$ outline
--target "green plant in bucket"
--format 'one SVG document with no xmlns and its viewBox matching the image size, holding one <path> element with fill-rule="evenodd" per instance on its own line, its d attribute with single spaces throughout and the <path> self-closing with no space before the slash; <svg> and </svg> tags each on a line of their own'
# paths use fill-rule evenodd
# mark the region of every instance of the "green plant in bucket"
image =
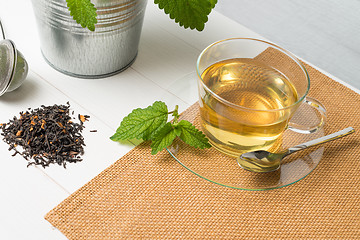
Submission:
<svg viewBox="0 0 360 240">
<path fill-rule="evenodd" d="M 154 3 L 158 5 L 160 9 L 163 9 L 166 14 L 177 23 L 181 26 L 185 28 L 196 29 L 200 31 L 204 30 L 205 24 L 208 20 L 208 16 L 217 3 L 217 0 L 154 0 Z M 96 16 L 97 18 L 96 8 L 93 3 L 89 0 L 66 0 L 70 13 L 74 20 L 78 23 L 83 27 L 93 31 L 95 30 L 95 25 L 97 22 Z"/>
</svg>

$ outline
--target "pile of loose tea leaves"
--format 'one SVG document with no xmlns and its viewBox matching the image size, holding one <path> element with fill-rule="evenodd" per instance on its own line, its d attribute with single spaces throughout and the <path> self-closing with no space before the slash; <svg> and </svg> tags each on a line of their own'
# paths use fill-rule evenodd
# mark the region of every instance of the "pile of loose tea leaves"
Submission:
<svg viewBox="0 0 360 240">
<path fill-rule="evenodd" d="M 70 105 L 68 101 L 66 105 L 60 105 L 46 106 L 42 105 L 40 108 L 34 109 L 29 108 L 28 111 L 20 112 L 20 118 L 15 117 L 7 123 L 1 125 L 3 140 L 10 146 L 8 151 L 14 151 L 13 156 L 19 154 L 29 161 L 28 165 L 40 165 L 45 168 L 51 164 L 56 163 L 66 168 L 66 163 L 82 161 L 81 156 L 84 152 L 83 146 L 85 146 L 84 139 L 81 133 L 84 127 L 84 122 L 88 120 L 89 116 L 85 115 L 78 115 L 78 123 L 74 122 L 75 117 L 70 116 L 69 111 Z"/>
</svg>

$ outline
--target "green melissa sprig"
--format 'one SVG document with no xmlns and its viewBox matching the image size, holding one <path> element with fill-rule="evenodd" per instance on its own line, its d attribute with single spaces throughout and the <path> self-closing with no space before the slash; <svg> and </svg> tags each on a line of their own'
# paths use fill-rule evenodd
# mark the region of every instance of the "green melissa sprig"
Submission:
<svg viewBox="0 0 360 240">
<path fill-rule="evenodd" d="M 200 31 L 204 30 L 205 24 L 208 20 L 208 16 L 217 3 L 217 0 L 154 0 L 154 4 L 158 4 L 159 9 L 163 9 L 166 14 L 177 23 L 185 28 L 196 29 Z M 66 0 L 68 8 L 69 8 L 70 14 L 77 23 L 81 24 L 82 27 L 87 28 L 92 31 L 96 30 L 95 29 L 95 25 L 97 22 L 97 15 L 95 6 L 91 2 L 90 0 Z"/>
<path fill-rule="evenodd" d="M 158 4 L 159 8 L 164 10 L 165 13 L 169 15 L 170 18 L 176 20 L 174 21 L 185 28 L 196 29 L 200 31 L 204 30 L 205 24 L 208 20 L 208 16 L 217 3 L 217 0 L 195 0 L 197 1 L 191 0 L 154 0 L 154 4 Z"/>
<path fill-rule="evenodd" d="M 151 146 L 153 155 L 171 145 L 175 138 L 178 137 L 187 144 L 194 147 L 202 149 L 211 147 L 205 135 L 193 125 L 189 122 L 185 120 L 181 120 L 179 121 L 178 106 L 175 107 L 174 111 L 169 112 L 165 102 L 157 101 L 150 106 L 143 109 L 139 108 L 135 109 L 123 119 L 115 134 L 109 138 L 114 141 L 136 139 L 151 140 L 152 142 Z M 168 115 L 172 114 L 173 120 L 168 122 Z"/>
<path fill-rule="evenodd" d="M 95 25 L 97 22 L 97 15 L 95 6 L 89 1 L 91 0 L 66 0 L 70 13 L 74 20 L 84 28 L 88 28 L 89 30 L 94 31 L 95 29 Z"/>
</svg>

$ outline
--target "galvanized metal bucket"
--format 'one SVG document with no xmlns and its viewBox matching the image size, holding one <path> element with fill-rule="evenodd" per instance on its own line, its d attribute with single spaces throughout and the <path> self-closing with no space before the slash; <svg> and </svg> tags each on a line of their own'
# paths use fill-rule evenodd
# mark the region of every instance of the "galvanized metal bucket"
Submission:
<svg viewBox="0 0 360 240">
<path fill-rule="evenodd" d="M 40 37 L 41 50 L 44 57 L 49 64 L 59 71 L 72 76 L 87 78 L 99 78 L 113 75 L 125 69 L 131 65 L 135 59 L 138 51 L 138 47 L 147 0 L 91 0 L 97 9 L 98 19 L 94 33 L 83 28 L 72 19 L 68 10 L 65 0 L 32 0 Z"/>
</svg>

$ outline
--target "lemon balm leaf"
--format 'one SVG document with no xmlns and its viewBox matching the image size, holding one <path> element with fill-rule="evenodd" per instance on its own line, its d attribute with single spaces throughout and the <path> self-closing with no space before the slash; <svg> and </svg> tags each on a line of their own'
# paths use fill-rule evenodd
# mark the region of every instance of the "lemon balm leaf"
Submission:
<svg viewBox="0 0 360 240">
<path fill-rule="evenodd" d="M 200 31 L 204 30 L 205 24 L 208 20 L 208 16 L 218 0 L 154 0 L 154 4 L 158 4 L 159 8 L 164 10 L 165 13 L 169 15 L 171 19 L 174 19 L 176 23 L 185 28 L 196 29 Z"/>
<path fill-rule="evenodd" d="M 184 141 L 188 145 L 202 149 L 211 147 L 205 135 L 189 122 L 184 120 L 178 121 L 179 116 L 178 111 L 178 106 L 175 106 L 175 110 L 169 112 L 165 103 L 157 100 L 154 104 L 143 109 L 139 108 L 135 109 L 123 119 L 115 133 L 115 134 L 109 138 L 114 141 L 136 139 L 151 140 L 151 152 L 153 155 L 171 145 L 175 138 L 178 137 Z M 167 121 L 169 113 L 173 115 L 173 120 L 169 122 Z"/>
<path fill-rule="evenodd" d="M 97 15 L 95 6 L 91 2 L 90 0 L 66 0 L 68 8 L 69 8 L 70 14 L 76 22 L 80 24 L 83 28 L 87 28 L 91 31 L 95 31 L 95 25 L 97 22 Z"/>
<path fill-rule="evenodd" d="M 217 2 L 217 0 L 209 0 L 210 4 L 211 4 L 211 8 L 214 8 Z"/>
<path fill-rule="evenodd" d="M 170 122 L 168 122 L 163 128 L 159 130 L 152 140 L 151 149 L 152 149 L 151 154 L 155 155 L 158 152 L 169 146 L 177 136 L 175 132 L 175 130 Z"/>
<path fill-rule="evenodd" d="M 163 9 L 166 14 L 177 23 L 185 28 L 197 29 L 199 31 L 203 31 L 205 24 L 208 20 L 208 16 L 217 3 L 217 0 L 154 0 L 154 3 L 158 5 L 160 9 Z M 74 20 L 78 23 L 83 27 L 93 31 L 95 30 L 95 25 L 97 22 L 97 15 L 95 6 L 91 2 L 90 0 L 66 0 L 70 13 Z"/>
<path fill-rule="evenodd" d="M 165 103 L 160 101 L 156 101 L 153 105 L 148 107 L 144 109 L 139 108 L 135 109 L 127 116 L 123 119 L 115 133 L 110 139 L 114 141 L 126 140 L 135 138 L 138 139 L 149 140 L 153 138 L 158 130 L 159 130 L 166 124 L 168 117 L 168 109 Z"/>
<path fill-rule="evenodd" d="M 202 149 L 211 147 L 208 140 L 204 134 L 193 125 L 189 122 L 185 120 L 181 120 L 176 126 L 176 128 L 181 129 L 180 139 L 186 143 L 187 144 L 194 147 Z"/>
</svg>

